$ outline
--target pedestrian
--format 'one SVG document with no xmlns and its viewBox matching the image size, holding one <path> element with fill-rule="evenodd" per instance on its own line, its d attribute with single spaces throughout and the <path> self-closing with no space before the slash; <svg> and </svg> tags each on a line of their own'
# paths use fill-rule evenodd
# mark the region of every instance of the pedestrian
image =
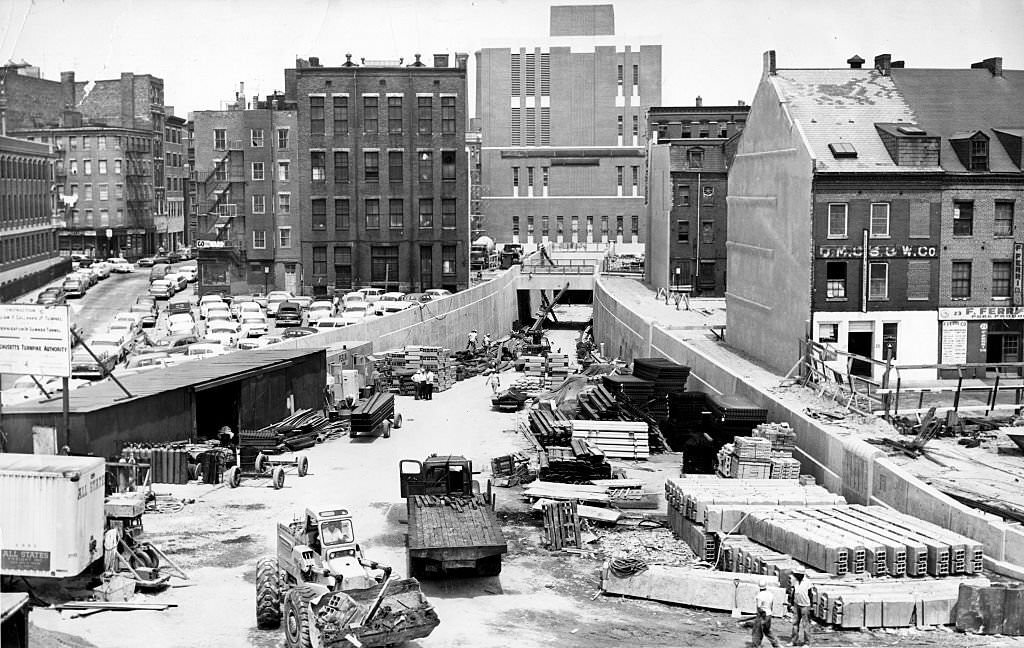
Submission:
<svg viewBox="0 0 1024 648">
<path fill-rule="evenodd" d="M 478 333 L 476 329 L 473 329 L 468 335 L 468 339 L 467 343 L 466 350 L 475 352 L 477 347 L 477 341 Z"/>
<path fill-rule="evenodd" d="M 424 386 L 426 400 L 432 400 L 432 397 L 436 380 L 436 376 L 432 369 L 428 368 L 425 375 Z"/>
<path fill-rule="evenodd" d="M 496 395 L 500 389 L 500 378 L 499 374 L 495 372 L 490 375 L 485 383 L 492 388 L 492 393 Z"/>
<path fill-rule="evenodd" d="M 491 344 L 491 338 L 489 334 L 490 333 L 485 333 L 483 340 L 483 345 L 485 349 L 489 348 Z"/>
<path fill-rule="evenodd" d="M 773 598 L 772 594 L 767 588 L 767 579 L 761 578 L 758 583 L 759 591 L 755 598 L 755 617 L 753 621 L 752 648 L 761 647 L 763 639 L 767 638 L 773 648 L 778 648 L 780 644 L 771 629 Z"/>
<path fill-rule="evenodd" d="M 793 589 L 793 604 L 795 615 L 792 640 L 794 646 L 810 645 L 812 632 L 811 619 L 810 582 L 802 568 L 797 568 L 792 571 Z"/>
<path fill-rule="evenodd" d="M 415 400 L 422 400 L 424 393 L 424 385 L 425 375 L 422 370 L 422 368 L 417 368 L 416 372 L 413 374 L 412 379 L 415 388 L 414 392 Z"/>
</svg>

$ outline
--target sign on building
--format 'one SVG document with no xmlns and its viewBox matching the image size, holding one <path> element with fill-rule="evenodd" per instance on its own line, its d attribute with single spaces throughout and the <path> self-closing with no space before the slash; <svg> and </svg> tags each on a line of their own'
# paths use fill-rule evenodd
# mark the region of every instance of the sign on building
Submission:
<svg viewBox="0 0 1024 648">
<path fill-rule="evenodd" d="M 873 245 L 868 247 L 868 257 L 873 259 L 884 258 L 938 258 L 938 248 L 934 246 L 908 245 Z M 849 258 L 858 259 L 864 257 L 864 247 L 860 245 L 818 245 L 816 252 L 817 258 Z"/>
<path fill-rule="evenodd" d="M 942 322 L 941 359 L 941 364 L 962 364 L 967 362 L 968 321 L 964 320 L 951 320 Z"/>
<path fill-rule="evenodd" d="M 1020 243 L 1015 243 L 1014 247 L 1013 266 L 1014 292 L 1014 305 L 1020 305 L 1024 304 L 1024 244 Z"/>
<path fill-rule="evenodd" d="M 961 307 L 943 307 L 938 309 L 938 320 L 948 320 L 952 319 L 959 320 L 1024 320 L 1024 307 L 1020 306 L 965 306 Z"/>
<path fill-rule="evenodd" d="M 0 373 L 27 374 L 49 376 L 70 377 L 71 339 L 69 323 L 69 310 L 67 306 L 47 306 L 12 304 L 0 305 Z"/>
</svg>

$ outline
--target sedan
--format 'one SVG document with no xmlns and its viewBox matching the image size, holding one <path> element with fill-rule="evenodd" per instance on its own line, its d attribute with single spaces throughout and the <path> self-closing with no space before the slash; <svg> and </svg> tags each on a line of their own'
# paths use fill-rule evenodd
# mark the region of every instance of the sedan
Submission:
<svg viewBox="0 0 1024 648">
<path fill-rule="evenodd" d="M 132 264 L 122 257 L 110 257 L 107 261 L 112 272 L 121 273 L 132 273 Z"/>
<path fill-rule="evenodd" d="M 157 263 L 153 257 L 142 257 L 137 262 L 138 267 L 152 267 Z"/>
<path fill-rule="evenodd" d="M 66 294 L 62 287 L 58 286 L 54 286 L 46 289 L 37 296 L 36 304 L 41 305 L 62 305 L 66 303 Z"/>
<path fill-rule="evenodd" d="M 166 280 L 156 280 L 149 286 L 148 293 L 159 299 L 170 299 L 175 293 L 174 285 L 170 282 Z"/>
<path fill-rule="evenodd" d="M 307 311 L 307 320 L 311 324 L 325 318 L 329 318 L 334 316 L 334 304 L 330 301 L 314 301 L 309 307 Z"/>
<path fill-rule="evenodd" d="M 92 265 L 90 269 L 96 272 L 98 279 L 102 280 L 110 277 L 112 269 L 109 263 L 105 261 L 98 261 Z"/>
<path fill-rule="evenodd" d="M 178 273 L 170 273 L 164 276 L 164 280 L 171 281 L 175 286 L 176 293 L 185 290 L 188 286 L 188 279 L 184 274 Z"/>
<path fill-rule="evenodd" d="M 446 289 L 438 289 L 429 289 L 423 292 L 430 295 L 434 300 L 450 296 L 454 293 Z"/>
<path fill-rule="evenodd" d="M 331 317 L 325 317 L 316 321 L 315 328 L 320 329 L 338 328 L 347 326 L 352 323 L 341 318 Z"/>
<path fill-rule="evenodd" d="M 282 303 L 290 300 L 293 296 L 289 291 L 271 291 L 267 296 L 267 315 L 270 317 L 276 317 L 278 306 Z"/>
<path fill-rule="evenodd" d="M 139 353 L 165 352 L 168 353 L 184 353 L 189 346 L 197 342 L 199 338 L 194 334 L 187 334 L 183 335 L 171 335 L 151 340 L 147 340 L 147 347 L 140 349 Z"/>
<path fill-rule="evenodd" d="M 288 339 L 312 335 L 319 332 L 318 329 L 306 327 L 293 327 L 286 331 L 281 336 L 282 339 Z"/>
<path fill-rule="evenodd" d="M 157 309 L 154 302 L 149 303 L 139 302 L 130 306 L 130 312 L 140 315 L 141 326 L 146 327 L 152 327 L 156 325 L 158 317 Z"/>
<path fill-rule="evenodd" d="M 197 280 L 198 270 L 197 266 L 193 265 L 186 265 L 178 268 L 177 271 L 179 273 L 185 275 L 189 283 L 193 283 Z"/>
<path fill-rule="evenodd" d="M 263 314 L 245 313 L 241 316 L 240 325 L 240 333 L 242 337 L 255 337 L 267 334 L 269 330 L 268 322 L 266 318 Z"/>
<path fill-rule="evenodd" d="M 168 317 L 168 333 L 173 336 L 182 335 L 191 335 L 196 334 L 196 326 L 195 322 L 190 314 L 175 314 Z"/>
<path fill-rule="evenodd" d="M 233 322 L 223 321 L 216 321 L 207 323 L 205 338 L 211 341 L 216 341 L 220 343 L 226 348 L 230 348 L 235 346 L 240 336 L 239 325 Z"/>
<path fill-rule="evenodd" d="M 220 295 L 211 294 L 209 295 L 205 295 L 200 298 L 198 303 L 200 311 L 200 318 L 206 318 L 208 309 L 215 305 L 220 305 L 227 306 Z"/>
</svg>

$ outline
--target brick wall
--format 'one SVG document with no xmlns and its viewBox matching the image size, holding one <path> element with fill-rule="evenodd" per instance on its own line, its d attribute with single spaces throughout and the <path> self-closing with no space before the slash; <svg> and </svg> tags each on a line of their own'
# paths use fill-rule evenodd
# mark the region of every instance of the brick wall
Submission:
<svg viewBox="0 0 1024 648">
<path fill-rule="evenodd" d="M 7 99 L 6 120 L 8 130 L 12 130 L 58 124 L 63 109 L 61 84 L 58 82 L 11 73 L 7 74 L 4 83 Z"/>
</svg>

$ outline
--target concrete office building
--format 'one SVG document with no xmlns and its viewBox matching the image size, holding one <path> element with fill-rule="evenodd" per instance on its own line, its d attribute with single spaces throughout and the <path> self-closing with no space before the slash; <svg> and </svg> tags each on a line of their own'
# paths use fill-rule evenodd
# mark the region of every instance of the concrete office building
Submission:
<svg viewBox="0 0 1024 648">
<path fill-rule="evenodd" d="M 646 239 L 643 187 L 646 142 L 645 113 L 650 106 L 661 104 L 661 45 L 631 45 L 615 35 L 612 5 L 551 6 L 549 38 L 544 43 L 485 48 L 477 53 L 477 116 L 482 137 L 481 162 L 482 230 L 499 243 L 538 243 L 589 244 L 628 243 L 639 249 Z"/>
</svg>

